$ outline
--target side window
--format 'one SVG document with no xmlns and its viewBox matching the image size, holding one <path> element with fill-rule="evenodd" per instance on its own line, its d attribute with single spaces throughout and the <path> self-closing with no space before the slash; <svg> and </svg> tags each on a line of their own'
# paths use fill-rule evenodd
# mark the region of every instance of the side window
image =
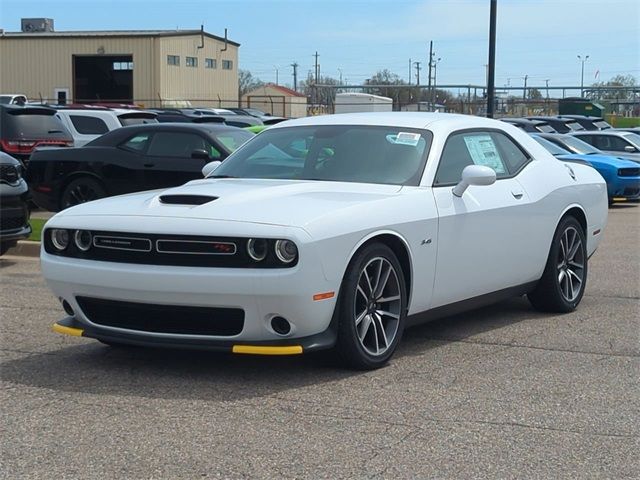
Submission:
<svg viewBox="0 0 640 480">
<path fill-rule="evenodd" d="M 497 132 L 493 132 L 492 135 L 503 160 L 506 164 L 509 172 L 513 175 L 520 171 L 523 166 L 529 162 L 529 158 L 510 138 L 503 134 Z"/>
<path fill-rule="evenodd" d="M 598 137 L 594 135 L 582 135 L 576 137 L 579 138 L 579 139 L 597 148 L 602 148 L 602 146 L 599 141 L 599 135 Z"/>
<path fill-rule="evenodd" d="M 139 153 L 143 153 L 146 149 L 149 143 L 151 137 L 151 133 L 142 133 L 134 135 L 124 142 L 119 147 L 135 152 Z"/>
<path fill-rule="evenodd" d="M 475 131 L 453 134 L 448 138 L 442 153 L 435 179 L 434 186 L 451 185 L 460 182 L 462 171 L 466 166 L 475 164 L 487 166 L 496 171 L 497 178 L 503 178 L 509 176 L 509 172 L 497 145 L 492 132 L 479 132 Z"/>
<path fill-rule="evenodd" d="M 203 138 L 196 134 L 180 132 L 157 132 L 151 141 L 147 154 L 150 156 L 156 156 L 175 157 L 190 158 L 193 150 L 200 150 L 211 151 L 209 143 Z"/>
<path fill-rule="evenodd" d="M 609 142 L 609 146 L 608 149 L 612 151 L 625 152 L 625 147 L 632 145 L 624 139 L 614 136 L 607 136 L 604 138 L 608 138 Z"/>
<path fill-rule="evenodd" d="M 78 133 L 83 134 L 103 134 L 108 132 L 109 130 L 105 122 L 99 118 L 87 116 L 79 115 L 70 115 L 69 117 L 71 122 Z"/>
</svg>

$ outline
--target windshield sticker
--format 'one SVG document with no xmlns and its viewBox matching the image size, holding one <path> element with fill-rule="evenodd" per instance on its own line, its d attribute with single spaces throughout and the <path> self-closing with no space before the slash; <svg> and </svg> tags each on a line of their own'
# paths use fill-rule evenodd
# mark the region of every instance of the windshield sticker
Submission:
<svg viewBox="0 0 640 480">
<path fill-rule="evenodd" d="M 472 136 L 465 136 L 464 139 L 468 151 L 474 163 L 474 164 L 486 166 L 492 168 L 496 173 L 501 174 L 506 173 L 505 168 L 493 140 L 490 135 L 476 135 Z"/>
<path fill-rule="evenodd" d="M 391 135 L 391 141 L 396 144 L 412 146 L 417 146 L 420 140 L 421 135 L 417 133 L 405 132 L 400 132 L 396 135 Z"/>
</svg>

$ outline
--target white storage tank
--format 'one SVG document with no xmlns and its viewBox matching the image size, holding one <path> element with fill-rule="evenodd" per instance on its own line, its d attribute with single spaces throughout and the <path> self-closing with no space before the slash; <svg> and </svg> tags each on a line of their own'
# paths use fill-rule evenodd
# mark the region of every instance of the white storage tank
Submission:
<svg viewBox="0 0 640 480">
<path fill-rule="evenodd" d="M 391 98 L 369 94 L 361 93 L 341 93 L 336 94 L 335 105 L 335 113 L 378 112 L 392 112 L 393 102 Z"/>
</svg>

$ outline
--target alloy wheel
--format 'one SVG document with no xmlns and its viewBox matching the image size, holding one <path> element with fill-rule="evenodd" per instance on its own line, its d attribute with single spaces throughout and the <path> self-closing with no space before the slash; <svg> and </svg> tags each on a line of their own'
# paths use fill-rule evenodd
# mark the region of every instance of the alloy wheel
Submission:
<svg viewBox="0 0 640 480">
<path fill-rule="evenodd" d="M 397 272 L 391 263 L 385 257 L 375 257 L 370 259 L 361 271 L 356 286 L 353 317 L 355 322 L 357 336 L 361 346 L 369 355 L 376 356 L 382 355 L 392 346 L 398 332 L 402 305 L 400 285 Z"/>
<path fill-rule="evenodd" d="M 576 300 L 580 294 L 584 282 L 585 268 L 585 254 L 581 239 L 579 234 L 575 227 L 569 226 L 564 231 L 560 239 L 560 247 L 558 252 L 557 271 L 557 278 L 561 293 L 564 299 L 568 302 L 572 302 Z"/>
</svg>

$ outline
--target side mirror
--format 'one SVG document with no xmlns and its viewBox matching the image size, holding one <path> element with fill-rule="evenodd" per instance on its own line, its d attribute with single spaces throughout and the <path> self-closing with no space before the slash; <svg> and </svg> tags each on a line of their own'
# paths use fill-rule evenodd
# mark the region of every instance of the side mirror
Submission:
<svg viewBox="0 0 640 480">
<path fill-rule="evenodd" d="M 203 167 L 201 171 L 203 175 L 205 178 L 207 177 L 215 171 L 222 162 L 220 161 L 213 161 L 208 163 Z"/>
<path fill-rule="evenodd" d="M 209 160 L 210 158 L 209 154 L 206 150 L 202 149 L 197 149 L 192 151 L 191 156 L 192 159 L 198 159 Z"/>
<path fill-rule="evenodd" d="M 625 152 L 632 153 L 636 153 L 637 151 L 638 150 L 634 147 L 630 145 L 628 145 L 624 147 Z"/>
<path fill-rule="evenodd" d="M 461 197 L 470 185 L 484 186 L 493 184 L 496 180 L 496 172 L 489 167 L 480 165 L 468 165 L 462 172 L 462 179 L 453 189 L 453 194 L 458 197 Z"/>
</svg>

